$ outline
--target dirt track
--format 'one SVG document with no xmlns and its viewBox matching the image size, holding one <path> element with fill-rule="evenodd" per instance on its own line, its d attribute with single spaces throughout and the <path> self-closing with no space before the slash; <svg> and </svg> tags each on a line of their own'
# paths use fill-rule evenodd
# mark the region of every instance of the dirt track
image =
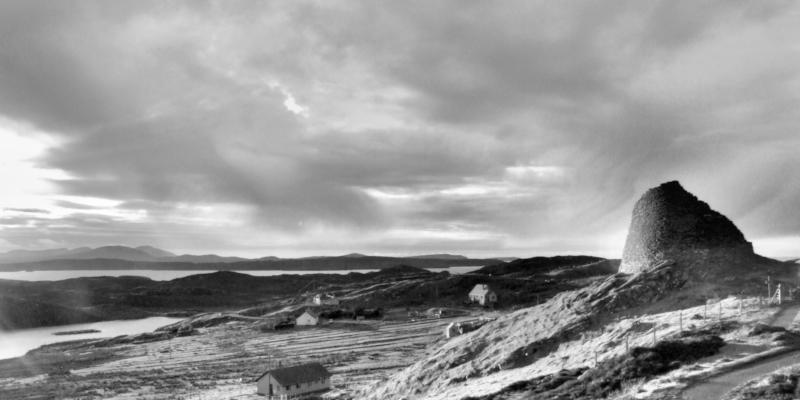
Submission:
<svg viewBox="0 0 800 400">
<path fill-rule="evenodd" d="M 726 394 L 735 387 L 752 379 L 790 365 L 800 363 L 800 351 L 796 351 L 788 354 L 779 355 L 773 358 L 767 359 L 742 369 L 729 372 L 719 376 L 714 377 L 697 385 L 691 387 L 684 391 L 683 397 L 688 400 L 710 400 L 723 399 Z M 775 320 L 772 325 L 787 328 L 792 324 L 800 310 L 800 305 L 794 305 L 781 311 Z"/>
</svg>

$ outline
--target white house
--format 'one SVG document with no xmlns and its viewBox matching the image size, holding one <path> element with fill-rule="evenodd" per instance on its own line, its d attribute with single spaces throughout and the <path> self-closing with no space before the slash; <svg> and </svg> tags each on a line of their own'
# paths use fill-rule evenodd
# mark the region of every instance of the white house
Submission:
<svg viewBox="0 0 800 400">
<path fill-rule="evenodd" d="M 332 374 L 325 369 L 320 363 L 311 363 L 300 365 L 275 369 L 266 372 L 256 379 L 257 385 L 257 394 L 261 395 L 274 397 L 276 399 L 286 399 L 310 393 L 329 389 L 331 385 L 330 380 Z"/>
<path fill-rule="evenodd" d="M 445 329 L 445 337 L 449 339 L 453 337 L 458 336 L 461 334 L 459 330 L 460 324 L 458 323 L 450 323 Z"/>
<path fill-rule="evenodd" d="M 486 305 L 497 302 L 497 297 L 495 293 L 490 289 L 488 285 L 484 284 L 477 284 L 474 288 L 469 294 L 470 302 L 476 302 L 482 305 Z"/>
<path fill-rule="evenodd" d="M 327 294 L 317 294 L 314 298 L 314 304 L 321 305 L 339 305 L 339 299 L 338 299 L 331 295 Z"/>
<path fill-rule="evenodd" d="M 296 326 L 309 325 L 317 325 L 319 321 L 319 316 L 318 314 L 308 310 L 307 310 L 296 319 Z"/>
</svg>

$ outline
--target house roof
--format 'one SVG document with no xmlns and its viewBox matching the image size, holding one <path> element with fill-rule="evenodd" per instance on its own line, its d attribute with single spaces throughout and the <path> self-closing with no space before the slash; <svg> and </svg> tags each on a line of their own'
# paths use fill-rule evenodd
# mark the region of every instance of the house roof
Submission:
<svg viewBox="0 0 800 400">
<path fill-rule="evenodd" d="M 306 310 L 303 314 L 307 314 L 315 319 L 319 319 L 319 314 L 310 310 Z M 301 315 L 302 317 L 302 314 Z"/>
<path fill-rule="evenodd" d="M 486 295 L 489 293 L 493 293 L 493 291 L 491 290 L 487 284 L 477 284 L 469 294 L 470 296 L 475 295 Z"/>
<path fill-rule="evenodd" d="M 329 299 L 333 299 L 336 298 L 332 295 L 328 294 L 318 294 L 314 297 L 317 298 L 319 298 L 323 300 Z"/>
<path fill-rule="evenodd" d="M 265 376 L 269 374 L 281 385 L 293 385 L 301 383 L 310 382 L 330 377 L 333 375 L 319 363 L 308 363 L 310 364 L 305 364 L 282 368 L 274 369 L 266 372 L 257 378 L 256 381 L 260 380 Z"/>
</svg>

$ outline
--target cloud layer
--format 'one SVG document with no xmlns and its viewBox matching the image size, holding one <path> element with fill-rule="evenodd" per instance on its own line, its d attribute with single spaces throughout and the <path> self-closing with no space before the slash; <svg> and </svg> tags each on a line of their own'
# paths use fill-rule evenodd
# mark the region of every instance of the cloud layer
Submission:
<svg viewBox="0 0 800 400">
<path fill-rule="evenodd" d="M 68 6 L 44 2 L 5 2 L 0 10 L 0 140 L 31 145 L 35 151 L 11 153 L 8 166 L 21 172 L 1 176 L 6 187 L 0 231 L 0 248 L 71 247 L 116 243 L 159 245 L 178 252 L 295 256 L 356 251 L 386 254 L 452 252 L 476 256 L 587 253 L 619 257 L 632 203 L 648 188 L 673 179 L 734 220 L 762 253 L 777 256 L 799 254 L 800 221 L 794 201 L 800 194 L 797 129 L 800 55 L 795 39 L 800 32 L 800 9 L 792 2 L 650 2 L 504 2 L 435 2 L 410 5 L 396 2 L 76 2 Z"/>
</svg>

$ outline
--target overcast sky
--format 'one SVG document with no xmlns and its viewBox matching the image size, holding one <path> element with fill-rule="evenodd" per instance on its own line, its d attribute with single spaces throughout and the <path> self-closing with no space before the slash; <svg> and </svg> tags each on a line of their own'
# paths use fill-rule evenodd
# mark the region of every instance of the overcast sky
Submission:
<svg viewBox="0 0 800 400">
<path fill-rule="evenodd" d="M 488 1 L 253 1 L 219 2 L 75 1 L 65 2 L 21 0 L 0 2 L 0 250 L 111 245 L 150 245 L 181 253 L 288 257 L 353 253 L 404 255 L 447 252 L 475 257 L 586 254 L 620 258 L 633 204 L 646 189 L 673 179 L 731 219 L 764 256 L 800 256 L 800 4 L 796 2 Z"/>
</svg>

